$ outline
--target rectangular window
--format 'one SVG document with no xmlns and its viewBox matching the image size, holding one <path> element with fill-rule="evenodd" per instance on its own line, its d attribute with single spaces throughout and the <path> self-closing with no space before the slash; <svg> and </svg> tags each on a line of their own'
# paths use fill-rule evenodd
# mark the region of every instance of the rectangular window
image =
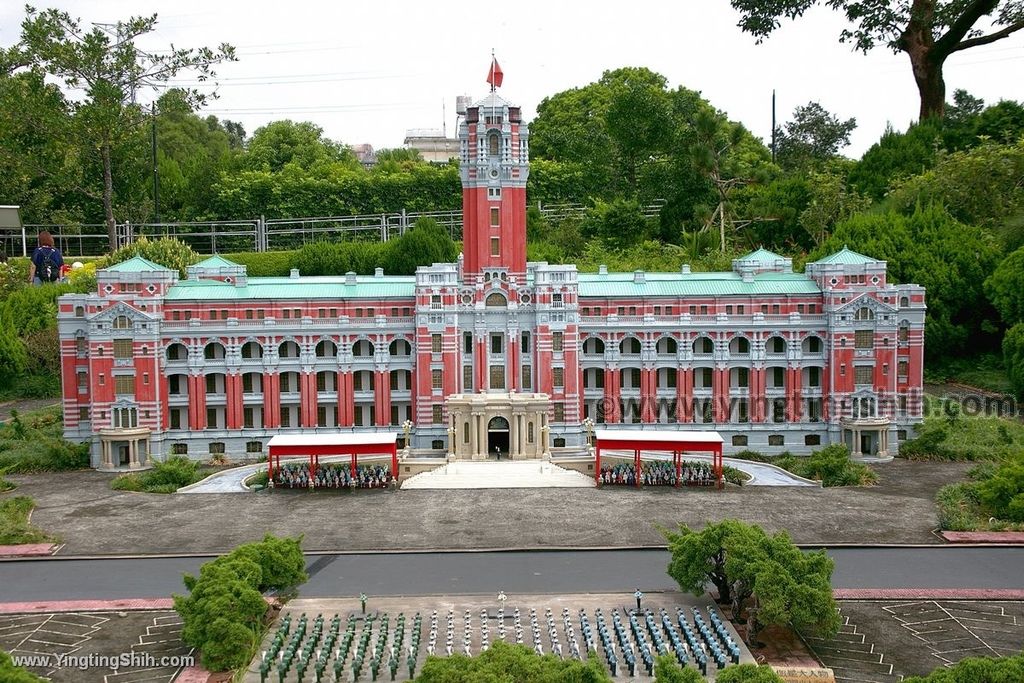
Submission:
<svg viewBox="0 0 1024 683">
<path fill-rule="evenodd" d="M 803 304 L 797 304 L 797 312 L 802 315 L 805 311 L 805 305 Z"/>
<path fill-rule="evenodd" d="M 701 305 L 700 308 L 700 314 L 703 315 L 707 315 L 708 313 L 708 306 L 706 305 Z"/>
<path fill-rule="evenodd" d="M 906 377 L 909 373 L 909 362 L 905 360 L 900 360 L 898 363 L 898 376 Z"/>
<path fill-rule="evenodd" d="M 473 367 L 470 365 L 463 365 L 463 391 L 472 391 L 473 387 Z"/>
<path fill-rule="evenodd" d="M 284 310 L 283 311 L 283 318 L 285 319 L 289 319 L 291 318 L 291 314 L 290 310 L 286 309 Z"/>
<path fill-rule="evenodd" d="M 182 411 L 177 409 L 171 409 L 169 417 L 169 428 L 172 430 L 177 430 L 181 429 L 181 425 L 182 423 L 181 419 Z"/>
<path fill-rule="evenodd" d="M 731 305 L 726 305 L 725 310 L 726 314 L 728 315 L 732 315 L 733 313 L 733 306 Z"/>
<path fill-rule="evenodd" d="M 783 435 L 769 435 L 769 446 L 782 446 L 786 443 Z"/>
<path fill-rule="evenodd" d="M 90 418 L 90 409 L 87 407 L 79 407 L 79 421 L 88 421 Z"/>
<path fill-rule="evenodd" d="M 470 332 L 464 332 L 463 343 L 463 353 L 466 355 L 471 355 L 473 351 L 473 334 Z"/>
<path fill-rule="evenodd" d="M 209 454 L 225 454 L 225 444 L 222 442 L 214 442 L 209 444 Z"/>
<path fill-rule="evenodd" d="M 552 369 L 553 386 L 559 388 L 564 387 L 564 368 L 560 367 L 556 367 Z"/>
<path fill-rule="evenodd" d="M 813 387 L 820 387 L 821 383 L 821 368 L 817 367 L 809 367 L 808 370 L 808 386 Z"/>
<path fill-rule="evenodd" d="M 188 455 L 188 448 L 187 444 L 181 443 L 177 443 L 172 445 L 172 455 Z"/>
<path fill-rule="evenodd" d="M 88 374 L 83 371 L 78 371 L 76 377 L 77 375 L 77 385 L 80 390 L 88 388 Z"/>
<path fill-rule="evenodd" d="M 431 334 L 431 349 L 432 353 L 442 353 L 442 334 Z"/>
<path fill-rule="evenodd" d="M 505 365 L 492 365 L 490 368 L 490 389 L 505 389 Z"/>
<path fill-rule="evenodd" d="M 280 406 L 280 427 L 290 427 L 290 417 L 291 413 L 290 409 L 286 406 Z"/>
<path fill-rule="evenodd" d="M 443 424 L 443 406 L 439 405 L 432 405 L 432 424 Z"/>
<path fill-rule="evenodd" d="M 491 246 L 490 253 L 492 257 L 496 257 L 500 255 L 500 245 L 498 237 L 492 237 L 490 241 Z"/>
<path fill-rule="evenodd" d="M 553 403 L 553 422 L 565 422 L 565 403 Z"/>
<path fill-rule="evenodd" d="M 805 435 L 805 445 L 810 446 L 818 446 L 821 444 L 821 440 L 820 435 Z"/>
<path fill-rule="evenodd" d="M 243 426 L 246 428 L 254 428 L 254 412 L 252 407 L 244 407 L 243 412 Z"/>
<path fill-rule="evenodd" d="M 520 351 L 524 354 L 530 353 L 530 332 L 523 332 L 521 336 L 521 346 Z"/>
<path fill-rule="evenodd" d="M 772 367 L 772 386 L 776 388 L 780 388 L 784 387 L 785 381 L 785 368 L 779 367 Z"/>
<path fill-rule="evenodd" d="M 120 375 L 115 377 L 115 395 L 127 395 L 135 393 L 135 377 L 131 375 L 124 376 Z"/>
<path fill-rule="evenodd" d="M 860 385 L 871 385 L 873 382 L 873 366 L 855 366 L 855 384 Z"/>
<path fill-rule="evenodd" d="M 251 441 L 246 443 L 246 452 L 251 454 L 254 453 L 262 453 L 263 449 L 262 442 L 256 441 Z"/>
<path fill-rule="evenodd" d="M 207 427 L 209 428 L 216 429 L 220 427 L 218 420 L 218 412 L 216 408 L 207 408 Z"/>
<path fill-rule="evenodd" d="M 497 207 L 490 207 L 490 225 L 493 227 L 500 227 L 500 209 Z"/>
<path fill-rule="evenodd" d="M 431 369 L 432 389 L 439 390 L 443 388 L 443 378 L 441 369 Z"/>
<path fill-rule="evenodd" d="M 321 372 L 316 374 L 316 390 L 319 392 L 323 392 L 327 391 L 327 373 Z"/>
<path fill-rule="evenodd" d="M 324 427 L 328 426 L 327 421 L 327 406 L 321 406 L 323 405 L 317 407 L 317 427 Z"/>
<path fill-rule="evenodd" d="M 87 340 L 83 337 L 77 337 L 76 340 L 76 355 L 83 356 L 87 355 L 88 347 Z"/>
<path fill-rule="evenodd" d="M 129 339 L 115 339 L 113 343 L 114 359 L 131 359 L 133 356 L 133 340 Z"/>
<path fill-rule="evenodd" d="M 245 312 L 245 319 L 250 320 L 254 319 L 254 311 L 251 309 L 247 309 Z"/>
<path fill-rule="evenodd" d="M 874 330 L 857 330 L 855 333 L 855 349 L 869 349 L 873 348 L 874 342 Z"/>
<path fill-rule="evenodd" d="M 772 307 L 772 314 L 778 315 L 780 312 L 780 305 L 778 304 L 773 304 Z"/>
<path fill-rule="evenodd" d="M 390 412 L 390 425 L 399 425 L 402 421 L 399 412 L 399 405 L 392 405 Z"/>
<path fill-rule="evenodd" d="M 734 435 L 732 438 L 732 446 L 740 446 L 744 447 L 748 445 L 748 437 L 745 435 Z"/>
<path fill-rule="evenodd" d="M 503 347 L 504 335 L 499 333 L 497 334 L 491 334 L 490 341 L 490 350 L 491 354 L 499 355 L 503 353 Z"/>
<path fill-rule="evenodd" d="M 564 332 L 552 332 L 552 351 L 557 352 L 563 351 L 564 336 Z"/>
<path fill-rule="evenodd" d="M 523 365 L 522 368 L 522 389 L 530 389 L 532 386 L 532 367 L 529 365 Z"/>
</svg>

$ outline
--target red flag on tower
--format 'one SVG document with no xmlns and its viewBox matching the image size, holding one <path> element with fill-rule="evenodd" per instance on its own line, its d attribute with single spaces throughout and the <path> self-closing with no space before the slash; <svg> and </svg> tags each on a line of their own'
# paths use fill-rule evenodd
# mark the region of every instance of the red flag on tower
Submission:
<svg viewBox="0 0 1024 683">
<path fill-rule="evenodd" d="M 492 91 L 497 87 L 501 87 L 503 78 L 503 73 L 500 66 L 497 61 L 496 58 L 492 57 L 492 62 L 487 79 L 487 83 L 491 85 Z"/>
</svg>

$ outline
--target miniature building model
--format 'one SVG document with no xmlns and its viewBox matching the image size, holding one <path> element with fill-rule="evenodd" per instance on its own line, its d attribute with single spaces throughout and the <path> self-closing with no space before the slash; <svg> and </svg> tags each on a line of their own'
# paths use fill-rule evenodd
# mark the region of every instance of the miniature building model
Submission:
<svg viewBox="0 0 1024 683">
<path fill-rule="evenodd" d="M 59 314 L 66 438 L 91 442 L 93 466 L 108 469 L 140 466 L 178 453 L 202 460 L 219 453 L 230 459 L 262 458 L 269 440 L 278 434 L 409 430 L 410 454 L 479 459 L 496 454 L 519 459 L 584 454 L 591 422 L 619 429 L 710 429 L 723 435 L 726 453 L 747 449 L 806 453 L 834 442 L 846 442 L 854 455 L 891 455 L 921 417 L 925 291 L 918 285 L 888 283 L 885 263 L 845 249 L 793 273 L 791 260 L 762 249 L 735 260 L 729 272 L 693 273 L 686 264 L 672 273 L 579 273 L 575 266 L 526 262 L 526 199 L 529 137 L 519 108 L 493 93 L 467 110 L 459 130 L 465 247 L 459 263 L 424 265 L 412 276 L 339 274 L 333 277 L 248 277 L 245 268 L 216 255 L 189 268 L 187 277 L 138 257 L 98 272 L 98 292 L 61 296 Z"/>
</svg>

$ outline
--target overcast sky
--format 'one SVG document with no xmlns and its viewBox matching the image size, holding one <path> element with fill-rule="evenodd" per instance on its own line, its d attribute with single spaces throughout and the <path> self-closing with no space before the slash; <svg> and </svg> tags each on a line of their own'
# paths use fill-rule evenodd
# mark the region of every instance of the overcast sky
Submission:
<svg viewBox="0 0 1024 683">
<path fill-rule="evenodd" d="M 237 47 L 239 61 L 219 67 L 219 98 L 207 106 L 208 113 L 242 122 L 249 133 L 268 121 L 284 118 L 315 121 L 331 137 L 350 144 L 368 142 L 378 148 L 401 146 L 408 128 L 446 128 L 454 134 L 456 95 L 483 96 L 492 47 L 505 74 L 501 95 L 522 105 L 529 119 L 543 97 L 597 80 L 605 69 L 644 65 L 666 76 L 670 85 L 700 90 L 711 103 L 765 139 L 771 134 L 770 97 L 776 88 L 779 122 L 787 120 L 795 106 L 815 100 L 841 117 L 856 117 L 858 125 L 846 154 L 857 157 L 878 138 L 888 122 L 902 130 L 916 117 L 919 105 L 907 58 L 879 48 L 865 56 L 837 42 L 844 23 L 840 15 L 822 7 L 785 26 L 760 46 L 736 27 L 737 16 L 726 0 L 598 2 L 399 2 L 391 0 L 332 1 L 96 0 L 53 3 L 88 22 L 112 22 L 139 13 L 159 13 L 157 31 L 146 38 L 143 48 L 190 47 L 227 42 Z M 993 104 L 1000 99 L 1024 99 L 1024 34 L 955 55 L 945 65 L 948 94 L 961 87 Z M 0 45 L 16 42 L 23 13 L 21 2 L 0 4 Z"/>
</svg>

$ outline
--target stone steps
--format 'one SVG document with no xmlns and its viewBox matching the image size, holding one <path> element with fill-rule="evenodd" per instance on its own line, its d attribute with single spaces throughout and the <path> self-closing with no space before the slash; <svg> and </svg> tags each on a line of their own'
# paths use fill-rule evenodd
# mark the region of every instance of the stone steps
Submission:
<svg viewBox="0 0 1024 683">
<path fill-rule="evenodd" d="M 497 488 L 544 488 L 555 487 L 570 488 L 595 487 L 595 482 L 591 478 L 578 472 L 565 469 L 544 460 L 515 460 L 511 461 L 455 461 L 434 470 L 416 475 L 405 480 L 401 489 L 474 489 Z"/>
</svg>

